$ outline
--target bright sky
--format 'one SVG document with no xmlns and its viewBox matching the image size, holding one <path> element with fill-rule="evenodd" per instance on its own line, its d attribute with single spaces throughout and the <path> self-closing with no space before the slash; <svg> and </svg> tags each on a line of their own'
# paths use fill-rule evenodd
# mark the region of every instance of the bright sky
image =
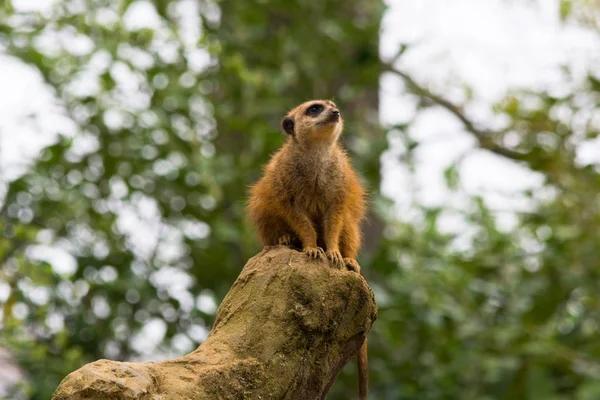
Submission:
<svg viewBox="0 0 600 400">
<path fill-rule="evenodd" d="M 559 71 L 566 64 L 579 76 L 593 65 L 600 65 L 600 35 L 579 26 L 560 23 L 557 0 L 522 1 L 492 0 L 419 0 L 389 0 L 390 9 L 384 19 L 381 52 L 383 59 L 391 59 L 400 43 L 413 44 L 400 61 L 400 66 L 420 83 L 458 103 L 462 102 L 461 84 L 466 84 L 472 88 L 475 100 L 467 106 L 467 114 L 484 126 L 491 126 L 490 104 L 499 100 L 510 90 L 528 88 L 560 88 L 564 83 Z M 442 171 L 454 161 L 465 155 L 460 169 L 463 189 L 468 193 L 482 193 L 490 206 L 503 210 L 527 207 L 527 201 L 513 194 L 527 187 L 538 187 L 541 183 L 540 177 L 512 162 L 482 150 L 473 150 L 475 143 L 471 136 L 463 131 L 461 124 L 444 110 L 436 109 L 420 113 L 409 134 L 422 145 L 418 148 L 416 175 L 412 178 L 396 158 L 402 151 L 400 146 L 384 158 L 384 191 L 397 199 L 399 214 L 411 218 L 411 202 L 415 200 L 428 205 L 448 205 L 459 208 L 464 204 L 464 196 L 452 195 L 445 189 Z M 414 100 L 404 95 L 402 83 L 393 76 L 383 76 L 381 89 L 382 101 L 381 118 L 384 123 L 403 121 L 414 113 Z M 589 159 L 600 160 L 600 147 L 586 151 Z M 513 219 L 508 213 L 502 219 L 508 229 Z M 457 220 L 449 217 L 447 229 L 457 224 Z"/>
</svg>

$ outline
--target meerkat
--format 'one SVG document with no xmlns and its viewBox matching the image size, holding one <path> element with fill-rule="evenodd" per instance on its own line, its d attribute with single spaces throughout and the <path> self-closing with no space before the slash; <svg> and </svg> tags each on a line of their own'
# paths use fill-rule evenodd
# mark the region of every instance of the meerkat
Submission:
<svg viewBox="0 0 600 400">
<path fill-rule="evenodd" d="M 328 100 L 312 100 L 304 103 L 289 111 L 281 123 L 281 128 L 287 136 L 287 140 L 266 166 L 262 178 L 251 188 L 248 210 L 262 244 L 266 246 L 279 245 L 292 245 L 301 249 L 308 257 L 327 259 L 334 265 L 360 273 L 360 266 L 355 259 L 361 244 L 360 224 L 365 214 L 365 191 L 346 154 L 338 140 L 343 130 L 343 121 L 339 110 L 333 102 Z M 359 396 L 361 400 L 366 399 L 367 391 L 367 344 L 366 339 L 358 352 L 359 386 Z"/>
</svg>

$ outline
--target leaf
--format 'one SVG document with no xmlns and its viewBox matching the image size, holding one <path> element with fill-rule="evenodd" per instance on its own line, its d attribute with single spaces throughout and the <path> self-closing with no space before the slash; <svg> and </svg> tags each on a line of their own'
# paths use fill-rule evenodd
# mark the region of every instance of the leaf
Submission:
<svg viewBox="0 0 600 400">
<path fill-rule="evenodd" d="M 444 176 L 446 183 L 450 189 L 455 190 L 458 188 L 460 179 L 457 166 L 455 163 L 444 170 Z"/>
<path fill-rule="evenodd" d="M 571 15 L 573 7 L 573 3 L 572 0 L 560 0 L 559 11 L 560 16 L 563 21 L 565 20 Z"/>
</svg>

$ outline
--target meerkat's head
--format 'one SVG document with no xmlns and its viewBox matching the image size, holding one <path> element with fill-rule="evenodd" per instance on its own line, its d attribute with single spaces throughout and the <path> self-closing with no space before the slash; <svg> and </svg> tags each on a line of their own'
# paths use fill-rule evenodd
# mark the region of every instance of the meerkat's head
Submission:
<svg viewBox="0 0 600 400">
<path fill-rule="evenodd" d="M 325 145 L 334 143 L 340 135 L 343 129 L 343 120 L 337 107 L 332 101 L 326 100 L 313 100 L 301 104 L 290 111 L 283 119 L 281 125 L 284 132 L 289 135 L 302 144 L 321 144 Z"/>
</svg>

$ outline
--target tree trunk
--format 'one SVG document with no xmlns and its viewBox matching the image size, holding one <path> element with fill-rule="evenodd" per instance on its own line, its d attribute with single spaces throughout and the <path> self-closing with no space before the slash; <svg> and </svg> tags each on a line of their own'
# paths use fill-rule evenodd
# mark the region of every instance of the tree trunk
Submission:
<svg viewBox="0 0 600 400">
<path fill-rule="evenodd" d="M 266 247 L 261 253 L 249 260 L 218 310 L 215 324 L 207 339 L 193 352 L 180 358 L 159 362 L 121 362 L 101 360 L 88 364 L 67 376 L 61 383 L 53 396 L 54 400 L 97 399 L 265 399 L 324 399 L 335 378 L 341 369 L 359 349 L 377 316 L 373 293 L 359 274 L 334 268 L 325 261 L 308 259 L 303 253 L 282 246 Z"/>
</svg>

